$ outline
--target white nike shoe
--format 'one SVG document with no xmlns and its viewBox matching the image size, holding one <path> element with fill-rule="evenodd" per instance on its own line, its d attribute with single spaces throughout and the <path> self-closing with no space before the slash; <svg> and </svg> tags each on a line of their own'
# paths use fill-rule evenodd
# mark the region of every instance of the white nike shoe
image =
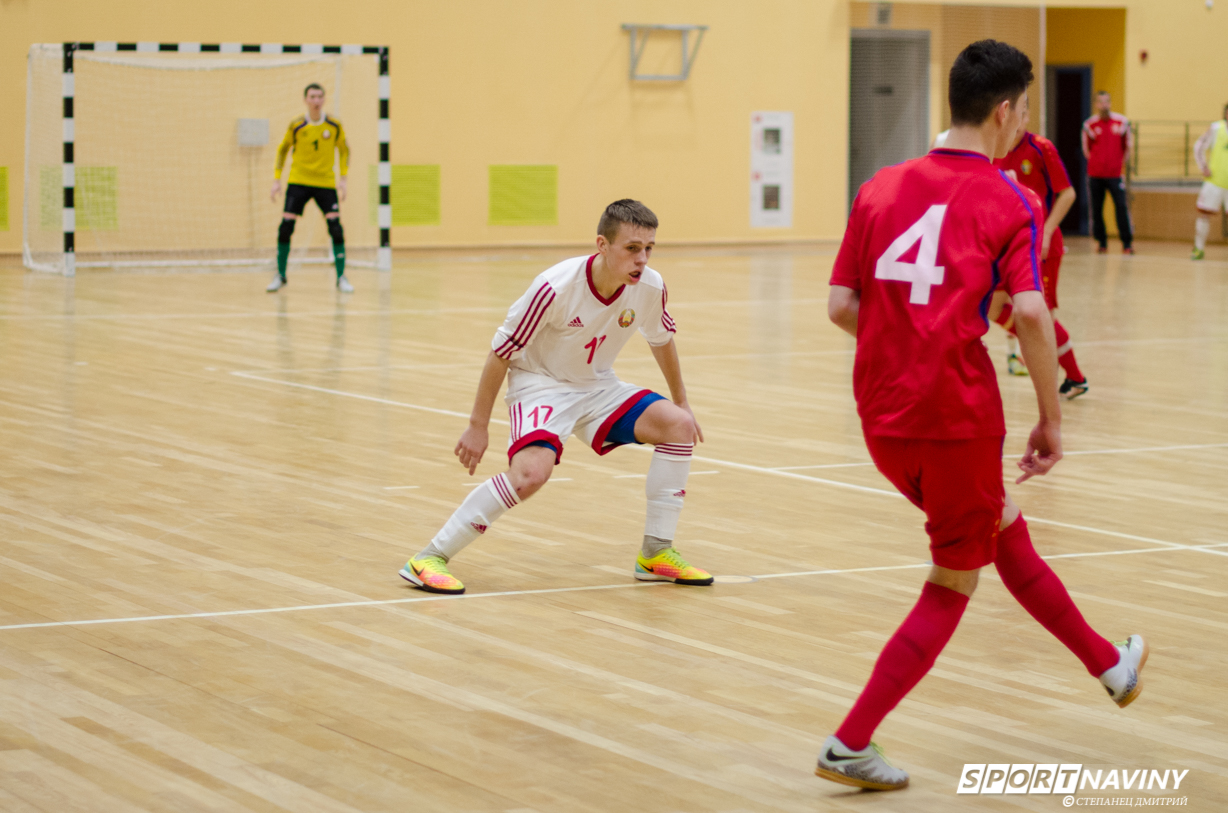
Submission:
<svg viewBox="0 0 1228 813">
<path fill-rule="evenodd" d="M 266 288 L 266 292 L 276 292 L 287 285 L 287 280 L 283 277 L 277 274 Z"/>
<path fill-rule="evenodd" d="M 339 277 L 338 276 L 336 284 L 337 289 L 343 293 L 354 293 L 354 288 L 345 275 L 343 275 Z"/>
<path fill-rule="evenodd" d="M 1124 642 L 1114 642 L 1120 654 L 1119 663 L 1101 674 L 1099 678 L 1109 695 L 1118 706 L 1124 708 L 1136 699 L 1142 688 L 1140 673 L 1148 658 L 1149 648 L 1141 635 L 1132 635 Z"/>
<path fill-rule="evenodd" d="M 887 762 L 878 746 L 872 743 L 865 749 L 856 752 L 847 747 L 833 734 L 827 738 L 819 755 L 816 775 L 834 782 L 870 790 L 896 790 L 906 788 L 909 783 L 909 774 L 894 767 Z"/>
</svg>

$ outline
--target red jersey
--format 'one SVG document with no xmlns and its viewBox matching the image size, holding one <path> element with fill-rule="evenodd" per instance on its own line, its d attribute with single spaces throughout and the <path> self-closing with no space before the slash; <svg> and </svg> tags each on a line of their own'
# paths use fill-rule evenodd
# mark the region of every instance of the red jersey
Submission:
<svg viewBox="0 0 1228 813">
<path fill-rule="evenodd" d="M 1006 157 L 994 161 L 994 166 L 1004 170 L 1014 170 L 1020 184 L 1034 191 L 1043 203 L 1046 217 L 1051 211 L 1057 196 L 1072 185 L 1054 144 L 1044 137 L 1026 132 L 1020 142 Z"/>
<path fill-rule="evenodd" d="M 1123 115 L 1113 112 L 1106 120 L 1094 115 L 1084 123 L 1082 131 L 1082 142 L 1084 151 L 1089 155 L 1087 173 L 1089 177 L 1100 178 L 1119 178 L 1123 174 L 1126 151 L 1132 143 L 1132 133 L 1127 119 Z"/>
<path fill-rule="evenodd" d="M 992 292 L 1002 279 L 1009 294 L 1041 289 L 1038 254 L 1043 216 L 1029 195 L 980 153 L 938 148 L 924 157 L 881 170 L 859 190 L 830 282 L 860 292 L 853 390 L 866 435 L 952 440 L 1005 435 L 1005 422 L 995 371 L 981 338 L 988 330 L 987 310 Z"/>
</svg>

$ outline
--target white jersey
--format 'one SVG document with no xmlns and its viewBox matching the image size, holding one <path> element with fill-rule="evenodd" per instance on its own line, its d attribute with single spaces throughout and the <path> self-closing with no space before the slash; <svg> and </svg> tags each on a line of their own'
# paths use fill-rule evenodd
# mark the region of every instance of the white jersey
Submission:
<svg viewBox="0 0 1228 813">
<path fill-rule="evenodd" d="M 558 388 L 560 384 L 580 390 L 602 387 L 618 381 L 611 367 L 636 327 L 653 347 L 668 344 L 676 327 L 666 308 L 667 292 L 660 273 L 646 267 L 637 284 L 620 287 L 609 300 L 601 298 L 591 280 L 593 255 L 567 259 L 540 274 L 521 298 L 510 309 L 503 325 L 496 332 L 491 345 L 496 354 L 510 362 L 508 394 L 518 396 L 542 388 Z"/>
</svg>

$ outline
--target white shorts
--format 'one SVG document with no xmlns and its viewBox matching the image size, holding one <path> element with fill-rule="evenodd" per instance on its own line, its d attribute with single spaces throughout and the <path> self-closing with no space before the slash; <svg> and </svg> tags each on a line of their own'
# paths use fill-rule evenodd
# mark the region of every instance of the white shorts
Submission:
<svg viewBox="0 0 1228 813">
<path fill-rule="evenodd" d="M 563 387 L 539 389 L 519 397 L 511 395 L 507 397 L 511 427 L 508 452 L 509 460 L 522 449 L 534 443 L 543 441 L 551 443 L 557 449 L 556 464 L 561 458 L 564 442 L 574 433 L 597 453 L 604 455 L 620 444 L 606 440 L 609 432 L 620 417 L 653 391 L 615 380 L 594 390 L 576 390 Z"/>
<path fill-rule="evenodd" d="M 1209 181 L 1204 181 L 1200 190 L 1197 200 L 1197 209 L 1206 212 L 1220 212 L 1228 203 L 1228 190 Z"/>
</svg>

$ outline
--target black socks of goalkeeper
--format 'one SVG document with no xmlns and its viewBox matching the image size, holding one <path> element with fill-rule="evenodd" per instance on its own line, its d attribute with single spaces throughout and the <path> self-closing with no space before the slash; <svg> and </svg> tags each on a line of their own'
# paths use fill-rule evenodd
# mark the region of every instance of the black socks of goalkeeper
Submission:
<svg viewBox="0 0 1228 813">
<path fill-rule="evenodd" d="M 295 228 L 296 221 L 292 219 L 283 219 L 278 231 L 277 260 L 277 267 L 280 278 L 285 279 L 290 249 L 290 240 Z M 344 238 L 344 231 L 338 218 L 326 219 L 326 221 L 333 246 L 334 263 L 338 279 L 344 274 L 346 253 Z"/>
<path fill-rule="evenodd" d="M 325 219 L 328 226 L 329 233 L 333 243 L 334 262 L 337 276 L 339 278 L 344 275 L 346 254 L 344 240 L 344 232 L 341 224 L 339 218 Z"/>
</svg>

